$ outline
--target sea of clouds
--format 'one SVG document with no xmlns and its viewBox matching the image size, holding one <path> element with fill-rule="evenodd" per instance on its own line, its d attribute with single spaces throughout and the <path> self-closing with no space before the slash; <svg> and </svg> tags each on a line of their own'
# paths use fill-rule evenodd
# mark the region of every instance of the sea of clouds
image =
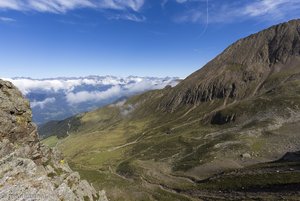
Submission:
<svg viewBox="0 0 300 201">
<path fill-rule="evenodd" d="M 135 77 L 128 77 L 124 78 L 109 76 L 102 77 L 94 76 L 93 77 L 77 78 L 68 78 L 46 79 L 17 78 L 2 78 L 5 80 L 12 82 L 25 96 L 30 93 L 40 91 L 55 93 L 60 93 L 64 94 L 65 98 L 68 103 L 72 105 L 81 103 L 89 101 L 99 101 L 116 97 L 129 96 L 146 91 L 151 90 L 164 88 L 168 85 L 174 86 L 178 83 L 177 78 L 171 78 Z M 52 103 L 56 101 L 54 97 L 48 97 L 43 100 L 38 101 L 36 100 L 31 100 L 31 107 L 39 107 L 43 108 L 45 104 Z M 106 90 L 98 90 L 97 86 L 101 87 L 106 86 L 110 87 Z M 90 88 L 91 85 L 93 90 L 85 90 L 85 88 Z M 79 86 L 82 90 L 77 90 Z"/>
</svg>

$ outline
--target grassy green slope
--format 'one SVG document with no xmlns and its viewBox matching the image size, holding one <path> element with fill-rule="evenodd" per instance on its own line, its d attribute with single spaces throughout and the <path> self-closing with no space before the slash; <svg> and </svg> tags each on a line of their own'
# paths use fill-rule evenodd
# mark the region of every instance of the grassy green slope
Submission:
<svg viewBox="0 0 300 201">
<path fill-rule="evenodd" d="M 175 113 L 163 113 L 155 107 L 164 91 L 153 91 L 130 99 L 123 105 L 112 105 L 83 115 L 80 120 L 81 124 L 76 132 L 71 133 L 68 137 L 60 140 L 57 146 L 62 151 L 72 167 L 79 171 L 83 177 L 89 180 L 97 187 L 106 189 L 111 200 L 123 200 L 125 195 L 128 200 L 154 200 L 159 197 L 169 200 L 196 199 L 194 194 L 183 195 L 183 191 L 189 192 L 200 186 L 196 182 L 221 172 L 271 160 L 277 159 L 287 151 L 296 149 L 300 144 L 297 131 L 300 127 L 298 115 L 298 105 L 300 105 L 300 81 L 290 80 L 271 91 L 262 95 L 223 106 L 223 102 L 205 103 L 197 107 L 183 107 Z M 236 115 L 235 121 L 222 125 L 213 125 L 209 123 L 216 113 L 221 113 L 222 116 Z M 243 158 L 239 156 L 247 152 L 252 158 Z"/>
<path fill-rule="evenodd" d="M 299 170 L 288 171 L 278 177 L 272 170 L 260 174 L 263 167 L 258 166 L 254 171 L 225 175 L 226 172 L 276 160 L 289 151 L 298 151 L 300 144 L 299 134 L 300 126 L 300 63 L 299 52 L 300 48 L 299 19 L 288 23 L 279 25 L 239 41 L 231 46 L 200 70 L 194 73 L 176 87 L 153 91 L 131 98 L 124 103 L 118 103 L 60 122 L 58 127 L 63 128 L 66 138 L 59 139 L 56 145 L 62 151 L 72 167 L 80 172 L 83 177 L 89 180 L 99 189 L 104 187 L 110 200 L 199 200 L 216 200 L 223 197 L 215 191 L 227 191 L 226 196 L 248 196 L 243 194 L 245 187 L 249 190 L 267 187 L 276 189 L 276 185 L 299 185 Z M 251 194 L 250 200 L 256 196 L 266 200 L 271 200 L 263 191 Z M 292 200 L 288 191 L 278 194 Z M 52 145 L 55 139 L 48 139 Z M 58 131 L 49 129 L 54 134 Z M 257 179 L 260 175 L 263 179 Z M 234 179 L 238 183 L 232 183 Z M 69 123 L 74 121 L 75 125 Z"/>
</svg>

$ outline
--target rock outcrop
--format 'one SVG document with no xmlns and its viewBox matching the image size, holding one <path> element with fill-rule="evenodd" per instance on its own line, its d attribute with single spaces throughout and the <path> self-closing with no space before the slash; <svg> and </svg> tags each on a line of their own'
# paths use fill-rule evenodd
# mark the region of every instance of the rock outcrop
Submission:
<svg viewBox="0 0 300 201">
<path fill-rule="evenodd" d="M 72 201 L 91 200 L 106 201 L 107 199 L 104 191 L 97 193 L 95 189 L 86 181 L 82 180 L 77 172 L 73 172 L 57 150 L 48 148 L 39 141 L 36 126 L 32 123 L 30 106 L 28 101 L 24 99 L 22 95 L 11 83 L 0 80 L 0 200 L 6 201 L 19 200 L 25 200 L 58 201 L 63 200 Z"/>
</svg>

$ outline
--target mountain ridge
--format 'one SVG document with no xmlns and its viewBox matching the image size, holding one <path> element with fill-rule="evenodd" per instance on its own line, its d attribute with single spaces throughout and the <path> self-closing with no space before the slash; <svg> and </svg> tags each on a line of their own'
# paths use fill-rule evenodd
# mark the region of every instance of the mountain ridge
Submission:
<svg viewBox="0 0 300 201">
<path fill-rule="evenodd" d="M 250 95 L 258 93 L 264 86 L 264 84 L 271 75 L 286 69 L 279 69 L 284 65 L 288 63 L 299 62 L 299 58 L 292 58 L 300 55 L 300 35 L 299 20 L 293 20 L 288 22 L 273 26 L 256 34 L 253 34 L 245 38 L 239 40 L 227 48 L 219 55 L 199 70 L 189 76 L 176 87 L 170 91 L 160 107 L 165 110 L 169 107 L 173 105 L 175 108 L 182 104 L 196 104 L 205 101 L 210 101 L 216 98 L 242 99 Z M 299 71 L 297 67 L 293 66 Z"/>
</svg>

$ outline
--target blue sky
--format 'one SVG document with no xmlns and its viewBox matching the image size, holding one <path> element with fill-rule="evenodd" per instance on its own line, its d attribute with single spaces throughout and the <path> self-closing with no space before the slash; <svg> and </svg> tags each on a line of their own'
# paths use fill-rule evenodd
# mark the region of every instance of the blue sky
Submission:
<svg viewBox="0 0 300 201">
<path fill-rule="evenodd" d="M 277 23 L 300 17 L 300 0 L 150 0 L 0 0 L 0 63 L 1 77 L 29 76 L 35 78 L 66 76 L 106 75 L 126 76 L 130 75 L 147 76 L 172 76 L 185 77 L 201 67 L 225 48 L 238 39 L 261 30 Z"/>
</svg>

